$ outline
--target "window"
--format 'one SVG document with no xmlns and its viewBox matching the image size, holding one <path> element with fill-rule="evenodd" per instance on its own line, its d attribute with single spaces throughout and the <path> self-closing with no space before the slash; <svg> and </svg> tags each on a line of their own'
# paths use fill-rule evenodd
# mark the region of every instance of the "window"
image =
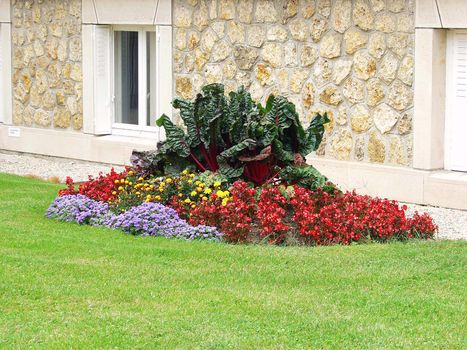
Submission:
<svg viewBox="0 0 467 350">
<path fill-rule="evenodd" d="M 147 29 L 131 30 L 121 29 L 117 27 L 113 30 L 114 64 L 114 95 L 113 99 L 114 103 L 114 127 L 119 128 L 128 128 L 128 126 L 136 126 L 142 128 L 150 126 L 155 126 L 156 111 L 156 84 L 157 78 L 156 61 L 156 46 L 157 42 L 155 30 Z"/>
<path fill-rule="evenodd" d="M 145 137 L 153 139 L 161 139 L 164 137 L 162 128 L 155 127 L 155 119 L 162 114 L 172 115 L 172 29 L 170 25 L 93 25 L 83 25 L 83 129 L 85 133 L 100 135 L 117 134 L 115 135 Z"/>
<path fill-rule="evenodd" d="M 447 59 L 447 69 L 446 108 L 445 143 L 445 168 L 449 170 L 467 171 L 467 139 L 465 135 L 467 132 L 467 30 L 450 30 L 448 34 Z"/>
</svg>

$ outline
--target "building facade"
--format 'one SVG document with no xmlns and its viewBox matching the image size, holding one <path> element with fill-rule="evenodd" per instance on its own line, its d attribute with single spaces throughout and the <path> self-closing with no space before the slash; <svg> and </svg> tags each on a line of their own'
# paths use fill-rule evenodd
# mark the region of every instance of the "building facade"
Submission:
<svg viewBox="0 0 467 350">
<path fill-rule="evenodd" d="M 263 101 L 271 94 L 282 94 L 294 102 L 304 122 L 308 123 L 318 111 L 326 111 L 331 117 L 321 147 L 308 160 L 341 187 L 406 201 L 467 209 L 467 112 L 467 1 L 463 0 L 72 0 L 0 0 L 0 149 L 4 149 L 112 163 L 127 163 L 132 149 L 151 149 L 164 135 L 153 123 L 162 112 L 177 118 L 170 105 L 173 97 L 193 98 L 204 84 L 222 82 L 230 92 L 243 84 L 257 101 Z"/>
</svg>

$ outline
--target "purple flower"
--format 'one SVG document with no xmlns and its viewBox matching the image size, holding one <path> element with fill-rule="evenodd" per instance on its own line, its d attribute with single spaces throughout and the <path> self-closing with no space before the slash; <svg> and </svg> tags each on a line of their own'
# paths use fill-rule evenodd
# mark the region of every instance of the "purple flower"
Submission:
<svg viewBox="0 0 467 350">
<path fill-rule="evenodd" d="M 61 221 L 74 222 L 81 224 L 87 224 L 95 226 L 101 226 L 102 221 L 108 216 L 110 216 L 108 204 L 96 201 L 79 194 L 77 195 L 68 195 L 57 197 L 53 203 L 49 207 L 46 212 L 46 217 L 57 219 Z"/>
<path fill-rule="evenodd" d="M 217 241 L 221 240 L 222 234 L 217 228 L 213 227 L 200 225 L 196 227 L 191 226 L 184 220 L 179 217 L 175 210 L 158 203 L 144 203 L 120 214 L 113 214 L 110 210 L 108 204 L 96 201 L 85 196 L 79 195 L 68 195 L 56 198 L 55 200 L 46 211 L 46 217 L 69 222 L 76 222 L 80 224 L 88 224 L 94 226 L 108 227 L 114 229 L 120 229 L 129 234 L 149 236 L 163 236 L 169 238 L 177 238 L 190 240 L 199 239 L 203 239 Z"/>
<path fill-rule="evenodd" d="M 158 203 L 153 203 L 149 202 L 136 206 L 121 214 L 109 218 L 105 223 L 106 226 L 113 228 L 118 228 L 129 234 L 139 235 L 162 236 L 169 238 L 173 237 L 191 240 L 196 239 L 219 240 L 223 236 L 215 227 L 203 226 L 194 227 L 190 225 L 184 220 L 179 217 L 175 210 Z"/>
</svg>

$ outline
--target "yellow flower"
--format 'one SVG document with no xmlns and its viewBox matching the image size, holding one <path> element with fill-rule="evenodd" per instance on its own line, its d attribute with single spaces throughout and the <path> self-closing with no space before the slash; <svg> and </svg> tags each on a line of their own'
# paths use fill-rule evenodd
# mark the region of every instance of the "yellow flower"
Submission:
<svg viewBox="0 0 467 350">
<path fill-rule="evenodd" d="M 129 171 L 128 174 L 128 175 L 132 176 L 130 175 L 134 175 L 134 172 L 133 171 Z"/>
<path fill-rule="evenodd" d="M 206 188 L 204 191 L 205 194 L 211 194 L 212 192 L 213 191 L 209 188 Z"/>
<path fill-rule="evenodd" d="M 127 184 L 131 186 L 134 184 L 131 182 L 131 181 Z"/>
<path fill-rule="evenodd" d="M 201 187 L 197 187 L 196 190 L 198 192 L 202 192 L 203 189 Z"/>
<path fill-rule="evenodd" d="M 197 192 L 195 191 L 193 191 L 189 194 L 192 196 L 196 196 L 197 194 Z"/>
<path fill-rule="evenodd" d="M 126 183 L 125 182 L 125 179 L 121 179 L 120 182 L 122 184 Z"/>
<path fill-rule="evenodd" d="M 137 181 L 141 181 L 139 182 L 144 181 L 144 178 L 143 177 L 139 177 Z"/>
<path fill-rule="evenodd" d="M 167 177 L 166 182 L 170 184 L 171 183 L 174 181 L 170 178 L 168 178 Z"/>
<path fill-rule="evenodd" d="M 214 182 L 213 186 L 216 187 L 220 187 L 221 186 L 221 182 L 217 181 L 215 182 Z"/>
<path fill-rule="evenodd" d="M 157 195 L 156 197 L 155 195 L 155 199 L 159 201 L 160 199 L 161 201 L 161 196 Z"/>
<path fill-rule="evenodd" d="M 185 175 L 189 173 L 188 170 L 187 171 L 186 169 L 182 171 L 182 175 L 183 174 Z"/>
<path fill-rule="evenodd" d="M 203 196 L 202 199 L 204 201 L 208 200 L 209 199 L 205 196 Z"/>
<path fill-rule="evenodd" d="M 160 185 L 161 186 L 165 186 L 166 185 L 165 182 L 161 182 Z"/>
<path fill-rule="evenodd" d="M 196 206 L 194 203 L 192 206 L 191 204 L 191 208 L 194 208 L 192 209 L 196 208 Z"/>
<path fill-rule="evenodd" d="M 118 192 L 114 191 L 113 190 L 112 195 L 116 195 L 117 193 Z"/>
<path fill-rule="evenodd" d="M 129 184 L 129 181 L 127 180 L 126 179 L 124 183 L 127 185 Z"/>
<path fill-rule="evenodd" d="M 154 185 L 151 184 L 149 187 L 151 188 L 149 189 L 154 189 Z"/>
<path fill-rule="evenodd" d="M 228 199 L 226 198 L 225 197 L 222 201 L 222 206 L 226 206 L 228 202 Z"/>
<path fill-rule="evenodd" d="M 192 178 L 196 175 L 194 174 L 193 174 L 188 175 Z"/>
<path fill-rule="evenodd" d="M 137 193 L 136 191 L 136 195 L 140 195 L 140 194 L 139 190 Z"/>
<path fill-rule="evenodd" d="M 118 184 L 119 182 L 118 178 L 117 180 L 114 181 L 115 184 Z"/>
<path fill-rule="evenodd" d="M 147 199 L 151 199 L 151 195 L 149 193 L 146 197 Z"/>
<path fill-rule="evenodd" d="M 191 184 L 193 181 L 191 180 L 187 180 L 187 183 Z"/>
<path fill-rule="evenodd" d="M 228 197 L 230 194 L 230 192 L 228 191 L 224 191 L 224 196 Z"/>
<path fill-rule="evenodd" d="M 119 186 L 118 189 L 119 191 L 123 191 L 124 188 L 121 186 Z"/>
<path fill-rule="evenodd" d="M 216 194 L 219 198 L 223 198 L 224 196 L 224 192 L 220 190 L 219 189 L 216 193 Z"/>
<path fill-rule="evenodd" d="M 183 197 L 183 194 L 181 193 L 178 194 L 179 197 Z"/>
<path fill-rule="evenodd" d="M 188 198 L 183 201 L 188 204 L 189 203 L 192 201 Z"/>
<path fill-rule="evenodd" d="M 199 186 L 201 183 L 198 179 L 195 183 L 195 185 Z"/>
</svg>

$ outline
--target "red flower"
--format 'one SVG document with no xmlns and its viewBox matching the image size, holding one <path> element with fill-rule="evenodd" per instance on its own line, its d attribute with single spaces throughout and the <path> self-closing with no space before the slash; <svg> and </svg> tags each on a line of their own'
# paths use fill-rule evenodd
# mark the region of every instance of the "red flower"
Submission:
<svg viewBox="0 0 467 350">
<path fill-rule="evenodd" d="M 103 175 L 101 172 L 98 177 L 94 179 L 92 176 L 89 176 L 89 180 L 79 185 L 78 189 L 76 191 L 74 181 L 69 177 L 66 178 L 66 183 L 68 186 L 67 188 L 59 191 L 59 196 L 67 195 L 80 194 L 84 195 L 95 200 L 106 202 L 116 197 L 112 194 L 118 185 L 115 184 L 115 180 L 120 180 L 126 176 L 126 171 L 120 173 L 116 173 L 113 167 L 108 175 Z"/>
</svg>

